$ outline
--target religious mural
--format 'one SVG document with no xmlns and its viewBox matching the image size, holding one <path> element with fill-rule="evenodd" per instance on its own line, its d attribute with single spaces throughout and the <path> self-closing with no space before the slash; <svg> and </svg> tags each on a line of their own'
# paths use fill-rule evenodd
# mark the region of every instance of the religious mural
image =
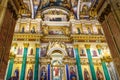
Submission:
<svg viewBox="0 0 120 80">
<path fill-rule="evenodd" d="M 84 49 L 80 49 L 80 56 L 86 56 L 85 50 Z"/>
<path fill-rule="evenodd" d="M 96 74 L 98 80 L 104 80 L 104 78 L 103 74 L 100 70 L 99 67 L 97 67 Z"/>
<path fill-rule="evenodd" d="M 74 57 L 74 53 L 73 48 L 69 47 L 68 46 L 67 50 L 69 57 Z"/>
<path fill-rule="evenodd" d="M 15 75 L 16 80 L 19 80 L 19 76 L 20 72 L 19 73 L 19 68 L 17 67 L 14 72 L 14 77 Z"/>
<path fill-rule="evenodd" d="M 72 9 L 76 19 L 77 19 L 77 12 L 78 4 L 78 0 L 71 0 Z"/>
<path fill-rule="evenodd" d="M 47 70 L 45 66 L 42 66 L 40 70 L 40 79 L 38 80 L 47 80 Z"/>
<path fill-rule="evenodd" d="M 91 80 L 90 77 L 90 75 L 87 69 L 88 68 L 84 68 L 84 72 L 83 70 L 84 74 L 84 80 Z"/>
<path fill-rule="evenodd" d="M 92 50 L 92 55 L 93 57 L 97 57 L 98 55 L 96 50 Z"/>
<path fill-rule="evenodd" d="M 17 55 L 22 55 L 23 51 L 23 48 L 22 47 L 18 47 L 17 51 Z"/>
<path fill-rule="evenodd" d="M 69 68 L 70 72 L 69 73 L 70 75 L 70 80 L 77 80 L 77 76 L 75 66 L 70 66 L 70 70 Z"/>
<path fill-rule="evenodd" d="M 47 48 L 45 47 L 43 47 L 41 48 L 40 57 L 45 57 L 47 54 Z"/>
<path fill-rule="evenodd" d="M 62 80 L 63 76 L 62 75 L 62 70 L 60 66 L 59 67 L 60 63 L 59 61 L 54 61 L 53 63 L 53 67 L 51 71 L 52 71 L 52 80 Z"/>
<path fill-rule="evenodd" d="M 33 48 L 31 48 L 30 51 L 29 55 L 33 55 Z"/>
<path fill-rule="evenodd" d="M 33 69 L 30 67 L 28 70 L 26 80 L 33 80 Z"/>
</svg>

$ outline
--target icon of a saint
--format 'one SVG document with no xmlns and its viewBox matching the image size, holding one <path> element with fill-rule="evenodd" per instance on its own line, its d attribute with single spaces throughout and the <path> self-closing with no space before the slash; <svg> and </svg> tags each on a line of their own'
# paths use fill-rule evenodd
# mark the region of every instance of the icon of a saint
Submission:
<svg viewBox="0 0 120 80">
<path fill-rule="evenodd" d="M 90 76 L 86 68 L 84 68 L 84 80 L 90 80 Z"/>
<path fill-rule="evenodd" d="M 30 67 L 27 74 L 27 80 L 33 80 L 33 71 L 31 67 Z"/>
</svg>

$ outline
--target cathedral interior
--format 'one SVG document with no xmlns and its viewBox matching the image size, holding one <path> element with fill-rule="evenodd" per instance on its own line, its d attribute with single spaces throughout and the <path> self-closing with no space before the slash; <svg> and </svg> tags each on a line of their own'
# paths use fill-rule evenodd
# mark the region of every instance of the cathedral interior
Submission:
<svg viewBox="0 0 120 80">
<path fill-rule="evenodd" d="M 0 0 L 0 80 L 120 80 L 120 22 L 120 0 Z"/>
</svg>

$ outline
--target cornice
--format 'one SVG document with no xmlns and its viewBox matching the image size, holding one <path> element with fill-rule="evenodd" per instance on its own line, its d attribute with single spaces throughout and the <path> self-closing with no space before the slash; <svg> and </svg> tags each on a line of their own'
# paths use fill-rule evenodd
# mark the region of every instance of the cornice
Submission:
<svg viewBox="0 0 120 80">
<path fill-rule="evenodd" d="M 81 42 L 106 42 L 106 40 L 104 36 L 102 35 L 71 35 L 71 36 L 74 41 Z"/>
<path fill-rule="evenodd" d="M 79 35 L 73 34 L 69 36 L 63 35 L 51 35 L 43 36 L 42 34 L 38 34 L 24 33 L 15 33 L 13 39 L 13 41 L 40 41 L 45 42 L 54 41 L 69 42 L 77 41 L 78 42 L 106 42 L 106 40 L 104 36 L 105 35 L 87 35 L 83 34 Z"/>
<path fill-rule="evenodd" d="M 27 33 L 29 34 L 25 33 L 21 34 L 22 33 L 15 33 L 13 39 L 13 41 L 39 41 L 42 35 L 40 34 L 33 34 Z"/>
</svg>

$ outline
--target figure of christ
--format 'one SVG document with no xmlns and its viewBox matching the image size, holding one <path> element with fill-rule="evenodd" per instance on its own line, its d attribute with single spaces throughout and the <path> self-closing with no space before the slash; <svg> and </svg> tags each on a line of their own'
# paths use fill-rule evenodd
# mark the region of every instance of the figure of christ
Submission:
<svg viewBox="0 0 120 80">
<path fill-rule="evenodd" d="M 27 74 L 27 80 L 33 80 L 33 71 L 31 67 L 30 67 Z"/>
<path fill-rule="evenodd" d="M 96 76 L 97 76 L 97 80 L 104 80 L 104 78 L 102 73 L 99 68 L 100 67 L 97 67 Z"/>
<path fill-rule="evenodd" d="M 54 67 L 55 76 L 59 76 L 59 68 L 58 67 Z"/>
<path fill-rule="evenodd" d="M 84 68 L 84 80 L 90 80 L 90 76 L 86 68 Z"/>
</svg>

